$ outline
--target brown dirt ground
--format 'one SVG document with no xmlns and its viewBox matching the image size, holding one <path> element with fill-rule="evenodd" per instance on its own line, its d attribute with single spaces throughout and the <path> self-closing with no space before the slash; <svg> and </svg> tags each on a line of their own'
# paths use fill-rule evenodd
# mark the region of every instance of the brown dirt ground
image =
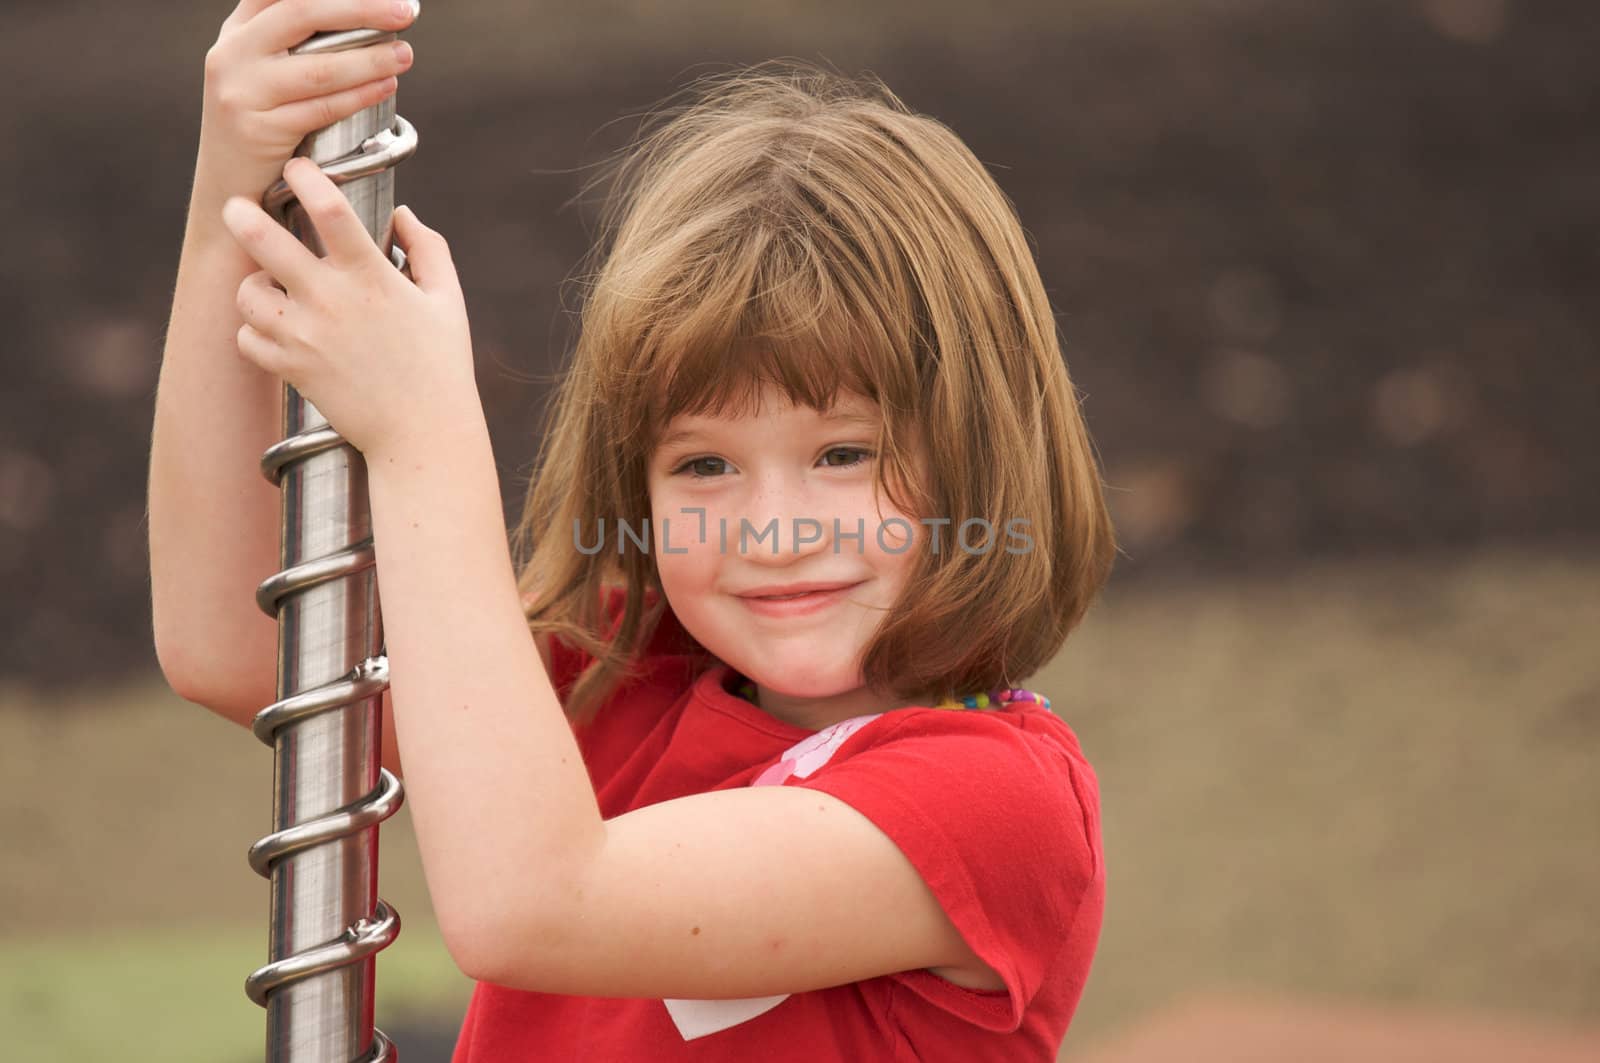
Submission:
<svg viewBox="0 0 1600 1063">
<path fill-rule="evenodd" d="M 1600 926 L 1591 916 L 1600 876 L 1593 810 L 1600 805 L 1600 687 L 1591 647 L 1600 613 L 1600 558 L 1503 554 L 1419 563 L 1328 563 L 1287 570 L 1270 579 L 1232 579 L 1113 591 L 1054 663 L 1032 681 L 1079 734 L 1101 780 L 1108 869 L 1108 909 L 1099 952 L 1069 1045 L 1093 1044 L 1192 991 L 1232 988 L 1552 1022 L 1600 1020 Z M 64 699 L 11 688 L 0 697 L 0 827 L 11 855 L 0 881 L 0 940 L 71 929 L 266 924 L 266 888 L 243 861 L 247 844 L 267 827 L 271 755 L 247 733 L 171 696 L 154 676 L 132 685 L 81 689 Z M 421 935 L 430 912 L 409 820 L 404 809 L 382 832 L 382 890 Z"/>
</svg>

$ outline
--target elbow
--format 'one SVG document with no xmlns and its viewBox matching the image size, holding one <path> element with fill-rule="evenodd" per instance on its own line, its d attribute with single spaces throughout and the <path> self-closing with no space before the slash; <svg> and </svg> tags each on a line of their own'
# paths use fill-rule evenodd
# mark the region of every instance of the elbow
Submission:
<svg viewBox="0 0 1600 1063">
<path fill-rule="evenodd" d="M 439 912 L 439 927 L 446 949 L 458 970 L 473 981 L 511 985 L 511 973 L 508 959 L 515 951 L 510 942 L 519 936 L 511 931 L 505 921 L 490 918 L 486 905 L 471 915 L 447 917 Z"/>
<path fill-rule="evenodd" d="M 580 906 L 585 893 L 580 875 L 561 873 L 549 866 L 534 870 L 540 882 L 532 886 L 526 873 L 519 878 L 510 895 L 478 895 L 469 910 L 448 912 L 436 902 L 436 913 L 444 942 L 459 971 L 471 979 L 525 991 L 554 993 L 571 992 L 575 978 L 594 943 L 584 937 L 588 914 Z"/>
<path fill-rule="evenodd" d="M 176 696 L 186 702 L 200 706 L 220 717 L 249 729 L 255 716 L 270 701 L 265 701 L 236 675 L 230 683 L 227 677 L 219 677 L 211 674 L 175 643 L 158 640 L 155 645 L 157 660 L 163 679 Z"/>
<path fill-rule="evenodd" d="M 170 639 L 164 639 L 158 636 L 154 644 L 155 656 L 164 681 L 179 698 L 192 703 L 203 703 L 207 700 L 204 688 L 192 663 L 187 660 L 180 647 Z"/>
<path fill-rule="evenodd" d="M 151 627 L 153 634 L 153 647 L 156 659 L 164 680 L 173 691 L 186 700 L 197 700 L 190 695 L 196 692 L 199 685 L 195 663 L 186 649 L 189 644 L 180 626 L 174 623 L 176 611 L 167 606 L 159 581 L 152 580 L 151 593 Z"/>
<path fill-rule="evenodd" d="M 477 982 L 485 982 L 526 992 L 562 993 L 571 991 L 571 982 L 563 979 L 561 971 L 571 971 L 571 935 L 551 929 L 542 933 L 502 926 L 498 931 L 487 931 L 467 940 L 446 938 L 446 947 L 461 974 Z"/>
<path fill-rule="evenodd" d="M 507 916 L 504 906 L 482 904 L 469 913 L 447 917 L 438 912 L 438 931 L 445 940 L 445 948 L 458 971 L 475 981 L 485 981 L 509 988 L 554 993 L 558 990 L 544 985 L 538 976 L 542 963 L 557 955 L 558 941 L 550 935 L 549 923 L 533 927 L 517 917 Z"/>
<path fill-rule="evenodd" d="M 168 620 L 169 611 L 162 608 L 158 596 L 153 603 L 152 613 L 153 647 L 158 666 L 164 680 L 171 690 L 183 700 L 198 704 L 211 704 L 215 695 L 215 684 L 208 681 L 203 654 L 197 654 L 195 636 Z"/>
<path fill-rule="evenodd" d="M 477 982 L 495 982 L 492 965 L 486 963 L 475 947 L 465 945 L 457 935 L 445 931 L 441 923 L 441 932 L 447 952 L 458 971 L 467 978 Z"/>
<path fill-rule="evenodd" d="M 191 623 L 186 626 L 164 619 L 159 608 L 153 615 L 155 657 L 165 684 L 182 700 L 202 706 L 218 716 L 248 728 L 259 711 L 276 700 L 278 677 L 275 626 L 268 623 L 264 629 L 253 627 L 242 638 L 214 624 L 210 629 Z"/>
</svg>

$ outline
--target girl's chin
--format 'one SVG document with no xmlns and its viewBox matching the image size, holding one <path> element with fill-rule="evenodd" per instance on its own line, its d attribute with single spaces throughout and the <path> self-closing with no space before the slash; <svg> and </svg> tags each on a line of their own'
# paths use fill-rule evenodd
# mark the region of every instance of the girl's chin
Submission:
<svg viewBox="0 0 1600 1063">
<path fill-rule="evenodd" d="M 813 676 L 808 677 L 786 676 L 782 672 L 763 668 L 753 672 L 740 669 L 734 666 L 735 670 L 754 682 L 764 691 L 789 699 L 809 701 L 818 701 L 851 694 L 861 689 L 861 682 L 844 677 L 823 679 Z"/>
</svg>

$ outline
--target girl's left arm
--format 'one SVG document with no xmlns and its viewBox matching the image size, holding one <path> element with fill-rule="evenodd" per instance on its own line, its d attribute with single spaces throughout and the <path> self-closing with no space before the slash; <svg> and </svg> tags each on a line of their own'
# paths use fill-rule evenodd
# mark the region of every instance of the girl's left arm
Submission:
<svg viewBox="0 0 1600 1063">
<path fill-rule="evenodd" d="M 231 200 L 224 215 L 240 244 L 264 269 L 240 287 L 240 352 L 296 386 L 365 457 L 396 729 L 424 871 L 445 944 L 465 974 L 520 988 L 584 995 L 713 998 L 796 992 L 936 965 L 974 985 L 999 981 L 961 936 L 909 859 L 872 821 L 838 798 L 814 790 L 777 786 L 698 793 L 603 820 L 580 750 L 526 624 L 511 563 L 491 446 L 472 371 L 471 345 L 459 285 L 444 239 L 401 211 L 395 234 L 411 261 L 415 285 L 392 268 L 332 183 L 313 166 L 291 164 L 285 172 L 329 253 L 320 260 L 252 203 Z"/>
</svg>

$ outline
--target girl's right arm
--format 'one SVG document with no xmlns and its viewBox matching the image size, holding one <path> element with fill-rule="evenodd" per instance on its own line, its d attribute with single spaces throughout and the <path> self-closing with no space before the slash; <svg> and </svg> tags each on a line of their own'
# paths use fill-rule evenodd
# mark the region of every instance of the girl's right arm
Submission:
<svg viewBox="0 0 1600 1063">
<path fill-rule="evenodd" d="M 155 403 L 148 490 L 153 622 L 156 654 L 166 680 L 178 694 L 244 726 L 276 696 L 277 628 L 254 604 L 255 587 L 279 568 L 280 492 L 258 472 L 261 453 L 281 437 L 282 383 L 239 356 L 235 340 L 243 321 L 235 306 L 238 287 L 256 268 L 221 222 L 221 207 L 232 194 L 260 200 L 306 134 L 375 104 L 395 91 L 397 75 L 410 65 L 389 42 L 322 56 L 289 56 L 286 51 L 319 31 L 371 27 L 399 30 L 412 21 L 386 0 L 241 0 L 206 56 L 203 110 L 196 169 Z M 384 765 L 398 772 L 390 712 L 385 712 Z"/>
</svg>

